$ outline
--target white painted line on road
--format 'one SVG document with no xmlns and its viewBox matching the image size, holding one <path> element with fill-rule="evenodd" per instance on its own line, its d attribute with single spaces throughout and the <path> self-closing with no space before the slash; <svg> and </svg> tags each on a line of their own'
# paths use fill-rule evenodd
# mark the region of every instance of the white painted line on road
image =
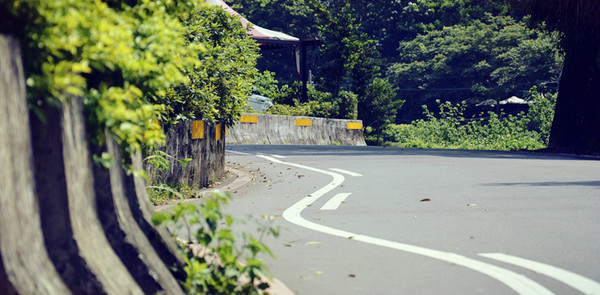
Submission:
<svg viewBox="0 0 600 295">
<path fill-rule="evenodd" d="M 547 295 L 554 295 L 554 293 L 538 283 L 522 275 L 503 268 L 465 257 L 454 253 L 435 250 L 417 246 L 390 241 L 337 229 L 308 221 L 301 216 L 301 212 L 307 207 L 313 204 L 319 198 L 339 185 L 345 180 L 343 175 L 312 167 L 278 160 L 272 157 L 258 155 L 258 157 L 277 163 L 304 169 L 332 176 L 333 180 L 327 185 L 297 202 L 283 212 L 283 218 L 294 224 L 316 231 L 331 235 L 398 250 L 445 261 L 468 268 L 487 275 L 503 283 L 515 291 L 519 294 L 528 295 L 532 294 Z"/>
<path fill-rule="evenodd" d="M 364 175 L 361 175 L 361 174 L 349 171 L 337 168 L 330 168 L 330 170 L 337 172 L 346 174 L 355 177 L 359 177 Z"/>
<path fill-rule="evenodd" d="M 340 205 L 345 201 L 347 197 L 351 195 L 351 193 L 339 193 L 333 197 L 323 205 L 320 209 L 321 210 L 337 210 Z"/>
<path fill-rule="evenodd" d="M 479 256 L 485 257 L 526 268 L 547 276 L 562 282 L 585 294 L 600 294 L 600 285 L 599 283 L 588 278 L 580 275 L 557 267 L 534 261 L 501 253 L 480 253 Z"/>
<path fill-rule="evenodd" d="M 252 155 L 252 154 L 241 152 L 234 151 L 230 150 L 225 151 L 228 153 L 231 153 L 241 155 Z"/>
<path fill-rule="evenodd" d="M 309 205 L 323 195 L 327 193 L 332 190 L 339 185 L 345 180 L 344 176 L 340 174 L 332 172 L 299 164 L 292 163 L 288 162 L 284 162 L 268 156 L 262 155 L 258 155 L 256 156 L 270 161 L 275 163 L 287 165 L 316 172 L 332 176 L 333 180 L 327 185 L 323 187 L 317 191 L 308 196 L 313 200 Z"/>
<path fill-rule="evenodd" d="M 279 159 L 285 159 L 286 157 L 285 156 L 277 155 L 273 155 L 271 156 Z"/>
</svg>

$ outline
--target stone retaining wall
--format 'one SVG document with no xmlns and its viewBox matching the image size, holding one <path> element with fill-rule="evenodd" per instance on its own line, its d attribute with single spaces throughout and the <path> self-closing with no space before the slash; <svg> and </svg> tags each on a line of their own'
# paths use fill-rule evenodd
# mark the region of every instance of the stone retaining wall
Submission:
<svg viewBox="0 0 600 295">
<path fill-rule="evenodd" d="M 362 121 L 358 120 L 334 119 L 261 114 L 248 114 L 243 114 L 241 121 L 235 126 L 228 128 L 226 140 L 227 144 L 289 144 L 312 145 L 347 145 L 366 146 L 362 129 Z"/>
<path fill-rule="evenodd" d="M 145 169 L 153 184 L 162 183 L 166 183 L 172 185 L 178 184 L 198 188 L 206 187 L 212 182 L 221 178 L 225 173 L 225 141 L 223 137 L 225 130 L 224 126 L 220 124 L 216 124 L 206 123 L 202 121 L 186 121 L 165 129 L 166 139 L 166 146 L 159 148 L 168 155 L 167 158 L 169 165 L 166 170 L 161 170 L 146 163 Z M 187 159 L 192 159 L 188 163 L 182 163 L 181 161 Z"/>
</svg>

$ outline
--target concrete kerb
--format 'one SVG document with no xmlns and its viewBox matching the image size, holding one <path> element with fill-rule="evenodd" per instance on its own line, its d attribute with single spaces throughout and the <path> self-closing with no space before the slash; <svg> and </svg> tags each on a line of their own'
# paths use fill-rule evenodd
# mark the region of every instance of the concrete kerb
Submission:
<svg viewBox="0 0 600 295">
<path fill-rule="evenodd" d="M 226 177 L 223 183 L 221 183 L 215 186 L 194 191 L 195 194 L 201 196 L 209 195 L 213 192 L 218 191 L 231 191 L 235 190 L 251 181 L 252 177 L 249 173 L 234 169 L 230 167 L 226 167 L 226 174 L 232 177 Z M 179 203 L 193 203 L 202 200 L 202 198 L 192 198 L 194 199 L 176 200 L 172 201 L 167 204 L 154 206 L 156 212 L 167 210 Z"/>
<path fill-rule="evenodd" d="M 202 189 L 196 192 L 199 195 L 207 195 L 217 190 L 224 191 L 234 191 L 250 182 L 252 179 L 252 175 L 248 173 L 230 167 L 226 167 L 226 173 L 231 177 L 226 177 L 224 182 L 217 186 L 209 188 Z M 280 295 L 294 295 L 293 291 L 286 286 L 283 282 L 274 277 L 270 281 L 270 287 L 265 291 L 269 294 Z M 168 203 L 170 204 L 154 206 L 156 212 L 167 210 L 179 203 L 191 203 L 200 201 L 203 198 L 195 198 L 197 199 L 178 200 Z"/>
</svg>

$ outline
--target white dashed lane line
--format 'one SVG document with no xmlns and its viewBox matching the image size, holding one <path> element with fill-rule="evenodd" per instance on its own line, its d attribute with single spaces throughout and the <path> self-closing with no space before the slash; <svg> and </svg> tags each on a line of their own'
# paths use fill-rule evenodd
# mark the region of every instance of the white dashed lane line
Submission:
<svg viewBox="0 0 600 295">
<path fill-rule="evenodd" d="M 339 193 L 333 197 L 323 205 L 320 209 L 321 210 L 337 210 L 340 205 L 352 194 L 350 193 Z"/>
</svg>

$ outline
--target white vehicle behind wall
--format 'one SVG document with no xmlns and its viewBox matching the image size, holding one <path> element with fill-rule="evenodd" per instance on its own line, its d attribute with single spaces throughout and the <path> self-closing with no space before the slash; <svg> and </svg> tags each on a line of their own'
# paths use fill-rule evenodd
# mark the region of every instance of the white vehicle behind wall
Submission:
<svg viewBox="0 0 600 295">
<path fill-rule="evenodd" d="M 250 105 L 255 111 L 260 112 L 264 112 L 274 105 L 270 98 L 255 94 L 252 94 L 249 99 Z"/>
</svg>

